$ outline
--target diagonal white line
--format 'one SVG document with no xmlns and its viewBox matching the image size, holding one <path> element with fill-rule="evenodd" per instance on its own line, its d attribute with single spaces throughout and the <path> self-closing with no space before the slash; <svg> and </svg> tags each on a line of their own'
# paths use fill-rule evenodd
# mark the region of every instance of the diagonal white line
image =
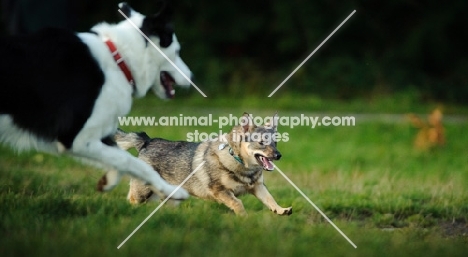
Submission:
<svg viewBox="0 0 468 257">
<path fill-rule="evenodd" d="M 126 20 L 143 36 L 159 53 L 183 76 L 203 97 L 207 97 L 204 93 L 204 92 L 199 89 L 178 67 L 161 51 L 159 47 L 150 40 L 129 18 L 119 9 L 120 14 L 125 17 Z"/>
<path fill-rule="evenodd" d="M 340 229 L 323 213 L 307 196 L 290 180 L 274 163 L 274 166 L 279 173 L 299 192 L 320 214 L 340 233 L 354 248 L 358 248 L 357 247 Z"/>
<path fill-rule="evenodd" d="M 284 79 L 276 89 L 272 91 L 268 97 L 270 97 L 286 83 L 300 68 L 308 61 L 323 44 L 327 42 L 327 41 L 343 24 L 347 22 L 347 20 L 357 11 L 355 10 L 335 29 L 335 30 L 307 57 L 304 61 L 300 63 L 298 67 L 294 70 L 289 75 L 286 79 Z"/>
<path fill-rule="evenodd" d="M 195 174 L 197 170 L 201 168 L 201 167 L 205 162 L 204 160 L 200 165 L 187 176 L 182 182 L 170 195 L 166 197 L 164 201 L 160 203 L 157 207 L 141 224 L 116 248 L 119 249 L 137 232 L 153 215 L 169 200 L 169 198 L 178 190 Z"/>
</svg>

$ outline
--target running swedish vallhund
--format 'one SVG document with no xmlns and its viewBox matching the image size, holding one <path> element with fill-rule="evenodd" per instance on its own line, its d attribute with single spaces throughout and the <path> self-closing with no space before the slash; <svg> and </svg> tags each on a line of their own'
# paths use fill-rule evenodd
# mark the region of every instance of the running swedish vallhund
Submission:
<svg viewBox="0 0 468 257">
<path fill-rule="evenodd" d="M 240 125 L 236 126 L 223 138 L 227 141 L 218 139 L 211 141 L 199 142 L 171 141 L 159 138 L 150 139 L 146 133 L 126 133 L 120 130 L 115 134 L 115 140 L 121 149 L 128 149 L 134 147 L 138 150 L 138 157 L 148 163 L 167 181 L 172 184 L 178 185 L 182 183 L 192 171 L 202 163 L 203 164 L 183 186 L 191 195 L 204 199 L 215 200 L 226 205 L 238 215 L 246 214 L 243 204 L 236 196 L 246 193 L 253 194 L 260 200 L 272 211 L 280 215 L 292 215 L 292 207 L 284 208 L 278 205 L 267 189 L 264 183 L 263 170 L 273 171 L 274 167 L 272 161 L 281 159 L 281 155 L 276 146 L 276 141 L 271 138 L 277 131 L 277 126 L 271 121 L 263 126 L 256 126 L 246 112 L 241 119 L 248 121 Z M 143 181 L 131 179 L 128 200 L 132 203 L 143 203 L 151 198 L 158 199 L 158 193 L 150 189 Z M 277 114 L 272 120 L 277 120 Z"/>
<path fill-rule="evenodd" d="M 145 162 L 118 148 L 112 140 L 118 126 L 118 117 L 126 115 L 130 110 L 132 103 L 132 97 L 143 97 L 150 89 L 162 98 L 172 98 L 174 94 L 173 84 L 188 87 L 190 83 L 191 71 L 179 56 L 180 45 L 174 33 L 172 22 L 172 8 L 169 3 L 164 3 L 162 9 L 158 14 L 146 17 L 135 11 L 127 3 L 121 3 L 118 8 L 126 19 L 116 24 L 101 23 L 95 26 L 88 33 L 76 33 L 62 29 L 45 29 L 35 34 L 29 35 L 0 38 L 0 75 L 2 82 L 0 89 L 0 142 L 8 144 L 19 151 L 33 149 L 56 153 L 67 153 L 112 168 L 112 172 L 108 172 L 98 184 L 98 190 L 103 191 L 112 189 L 119 181 L 122 174 L 128 174 L 148 182 L 155 189 L 169 195 L 176 188 L 165 181 Z M 133 25 L 137 26 L 177 67 L 181 73 L 151 44 L 146 39 Z M 182 189 L 173 194 L 173 199 L 185 199 L 190 195 Z"/>
</svg>

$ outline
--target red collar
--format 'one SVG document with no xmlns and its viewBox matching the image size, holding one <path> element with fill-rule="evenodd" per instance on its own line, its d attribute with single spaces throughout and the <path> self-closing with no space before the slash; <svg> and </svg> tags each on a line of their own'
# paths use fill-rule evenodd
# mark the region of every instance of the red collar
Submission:
<svg viewBox="0 0 468 257">
<path fill-rule="evenodd" d="M 126 64 L 123 58 L 122 58 L 115 45 L 111 40 L 106 40 L 105 43 L 108 47 L 115 61 L 124 74 L 130 84 L 132 85 L 133 91 L 135 91 L 135 89 L 136 85 L 130 70 Z"/>
</svg>

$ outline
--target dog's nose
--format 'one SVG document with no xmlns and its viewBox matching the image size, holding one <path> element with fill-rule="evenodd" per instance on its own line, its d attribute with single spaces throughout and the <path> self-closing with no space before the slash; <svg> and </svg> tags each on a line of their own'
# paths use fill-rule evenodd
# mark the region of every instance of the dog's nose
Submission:
<svg viewBox="0 0 468 257">
<path fill-rule="evenodd" d="M 279 151 L 276 151 L 274 157 L 275 155 L 275 159 L 277 160 L 281 160 L 279 159 L 283 156 L 282 155 Z"/>
</svg>

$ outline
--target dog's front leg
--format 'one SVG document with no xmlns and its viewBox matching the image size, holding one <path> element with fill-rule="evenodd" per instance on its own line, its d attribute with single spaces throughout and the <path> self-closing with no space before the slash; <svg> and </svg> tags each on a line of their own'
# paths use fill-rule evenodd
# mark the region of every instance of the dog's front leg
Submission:
<svg viewBox="0 0 468 257">
<path fill-rule="evenodd" d="M 272 196 L 269 192 L 265 185 L 263 183 L 258 185 L 253 189 L 253 194 L 273 212 L 280 215 L 288 215 L 292 214 L 292 207 L 284 208 L 278 205 L 274 198 Z"/>
<path fill-rule="evenodd" d="M 242 216 L 247 215 L 245 209 L 241 200 L 235 197 L 235 195 L 230 191 L 224 190 L 226 191 L 221 191 L 214 194 L 215 199 L 220 202 L 224 204 L 235 212 L 236 215 L 240 215 Z"/>
<path fill-rule="evenodd" d="M 133 176 L 150 183 L 150 188 L 156 192 L 161 192 L 166 195 L 171 194 L 176 188 L 176 186 L 171 185 L 161 178 L 161 176 L 149 165 L 143 161 L 133 156 L 129 153 L 116 147 L 107 146 L 100 141 L 92 141 L 73 145 L 73 154 L 99 161 L 114 168 L 119 171 L 106 174 L 103 178 L 109 178 L 106 176 L 111 174 L 116 176 L 121 174 L 128 173 Z M 190 196 L 184 189 L 180 188 L 172 195 L 172 199 L 186 199 Z M 102 189 L 111 188 L 116 185 L 104 185 L 104 182 L 118 182 L 118 179 L 111 179 L 104 181 L 100 181 L 100 185 Z"/>
<path fill-rule="evenodd" d="M 97 186 L 97 190 L 101 192 L 105 191 L 109 191 L 113 189 L 120 181 L 122 176 L 121 172 L 115 169 L 111 169 L 99 180 Z"/>
</svg>

